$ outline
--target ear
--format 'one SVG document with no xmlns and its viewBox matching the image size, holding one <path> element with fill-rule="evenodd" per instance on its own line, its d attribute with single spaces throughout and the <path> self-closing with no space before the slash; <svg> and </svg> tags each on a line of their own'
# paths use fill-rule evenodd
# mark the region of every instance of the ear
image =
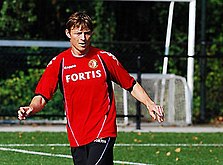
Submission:
<svg viewBox="0 0 223 165">
<path fill-rule="evenodd" d="M 91 36 L 94 34 L 94 31 L 92 31 Z"/>
<path fill-rule="evenodd" d="M 66 28 L 65 33 L 68 38 L 71 38 L 68 28 L 67 30 Z"/>
</svg>

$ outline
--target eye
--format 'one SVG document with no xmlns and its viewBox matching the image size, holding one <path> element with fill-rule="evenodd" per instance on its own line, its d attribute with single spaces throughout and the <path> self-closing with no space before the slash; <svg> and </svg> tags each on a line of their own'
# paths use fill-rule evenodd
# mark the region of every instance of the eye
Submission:
<svg viewBox="0 0 223 165">
<path fill-rule="evenodd" d="M 75 32 L 74 34 L 79 36 L 80 34 L 81 36 L 82 32 Z"/>
<path fill-rule="evenodd" d="M 89 31 L 87 32 L 83 33 L 86 35 L 91 35 L 91 31 Z"/>
</svg>

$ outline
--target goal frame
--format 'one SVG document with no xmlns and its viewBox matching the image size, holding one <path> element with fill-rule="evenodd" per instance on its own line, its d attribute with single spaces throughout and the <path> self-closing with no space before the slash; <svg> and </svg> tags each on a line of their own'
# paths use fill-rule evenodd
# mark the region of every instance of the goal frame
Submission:
<svg viewBox="0 0 223 165">
<path fill-rule="evenodd" d="M 189 3 L 189 14 L 188 33 L 188 48 L 187 53 L 188 57 L 187 62 L 187 82 L 189 90 L 189 93 L 191 101 L 191 110 L 193 106 L 192 102 L 193 98 L 194 78 L 193 80 L 194 74 L 194 59 L 193 57 L 195 53 L 194 48 L 195 50 L 195 32 L 196 12 L 196 0 L 136 0 L 139 1 L 143 1 L 164 2 L 170 2 L 169 14 L 167 30 L 166 37 L 165 50 L 165 54 L 163 64 L 163 72 L 162 72 L 164 75 L 167 74 L 168 56 L 169 52 L 170 40 L 171 34 L 172 20 L 173 8 L 174 2 L 185 2 Z M 121 1 L 129 1 L 127 0 L 118 0 Z M 163 85 L 165 85 L 165 83 L 163 80 Z M 136 1 L 135 0 L 131 0 L 134 1 Z"/>
</svg>

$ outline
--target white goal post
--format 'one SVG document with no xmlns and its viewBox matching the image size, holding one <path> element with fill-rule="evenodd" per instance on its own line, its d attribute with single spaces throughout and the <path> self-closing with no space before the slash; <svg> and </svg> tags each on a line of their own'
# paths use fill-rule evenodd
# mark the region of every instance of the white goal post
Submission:
<svg viewBox="0 0 223 165">
<path fill-rule="evenodd" d="M 136 0 L 139 1 L 144 1 L 163 2 L 170 2 L 169 13 L 168 20 L 166 37 L 165 48 L 165 56 L 163 62 L 163 69 L 162 73 L 163 75 L 167 74 L 168 59 L 170 43 L 171 33 L 172 23 L 173 15 L 174 3 L 177 2 L 185 2 L 189 3 L 189 14 L 188 33 L 188 48 L 187 53 L 188 57 L 187 64 L 187 84 L 188 84 L 190 100 L 191 104 L 190 105 L 192 110 L 193 91 L 194 85 L 193 86 L 194 80 L 193 81 L 194 73 L 194 60 L 193 55 L 194 57 L 195 37 L 195 30 L 196 10 L 196 0 Z M 160 97 L 161 97 L 160 100 L 161 100 L 160 104 L 163 105 L 163 102 L 165 90 L 164 85 L 165 87 L 165 79 L 163 79 L 162 82 Z M 128 1 L 126 0 L 119 0 L 122 1 Z M 131 0 L 133 1 L 135 0 Z"/>
</svg>

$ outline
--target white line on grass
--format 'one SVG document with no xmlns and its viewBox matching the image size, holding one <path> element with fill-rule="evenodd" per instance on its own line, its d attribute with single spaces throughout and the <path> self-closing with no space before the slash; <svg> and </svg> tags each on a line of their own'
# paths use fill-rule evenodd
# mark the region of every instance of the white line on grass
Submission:
<svg viewBox="0 0 223 165">
<path fill-rule="evenodd" d="M 132 162 L 120 161 L 115 161 L 113 162 L 117 164 L 121 164 L 134 165 L 153 165 L 151 164 L 137 163 Z"/>
<path fill-rule="evenodd" d="M 23 153 L 37 155 L 49 156 L 56 157 L 71 158 L 73 157 L 69 155 L 55 154 L 41 152 L 31 151 L 18 149 L 8 148 L 4 148 L 0 147 L 0 150 L 5 151 L 9 151 Z"/>
<path fill-rule="evenodd" d="M 114 145 L 116 146 L 125 147 L 123 146 L 130 147 L 223 147 L 223 144 L 163 144 L 157 143 L 159 144 L 118 144 Z"/>
<path fill-rule="evenodd" d="M 130 147 L 223 147 L 223 144 L 199 144 L 201 143 L 197 144 L 181 144 L 183 143 L 175 144 L 170 144 L 154 143 L 149 143 L 145 144 L 115 144 L 116 147 L 125 147 L 123 146 Z M 34 146 L 43 147 L 47 146 L 52 147 L 57 147 L 55 146 L 62 147 L 69 147 L 69 144 L 0 144 L 0 147 L 27 147 L 25 146 L 29 147 L 33 147 L 31 146 L 36 147 Z"/>
<path fill-rule="evenodd" d="M 61 147 L 67 147 L 71 145 L 67 144 L 0 144 L 0 147 L 58 147 L 56 146 Z"/>
<path fill-rule="evenodd" d="M 6 148 L 0 147 L 0 150 L 3 151 L 7 151 L 16 152 L 28 154 L 39 155 L 46 156 L 57 157 L 68 158 L 72 158 L 72 156 L 71 155 L 55 154 L 41 152 L 31 151 L 18 149 L 10 148 Z M 150 164 L 138 163 L 134 162 L 118 161 L 114 161 L 114 163 L 119 164 L 134 165 L 148 165 Z M 12 146 L 11 144 L 10 146 Z"/>
</svg>

